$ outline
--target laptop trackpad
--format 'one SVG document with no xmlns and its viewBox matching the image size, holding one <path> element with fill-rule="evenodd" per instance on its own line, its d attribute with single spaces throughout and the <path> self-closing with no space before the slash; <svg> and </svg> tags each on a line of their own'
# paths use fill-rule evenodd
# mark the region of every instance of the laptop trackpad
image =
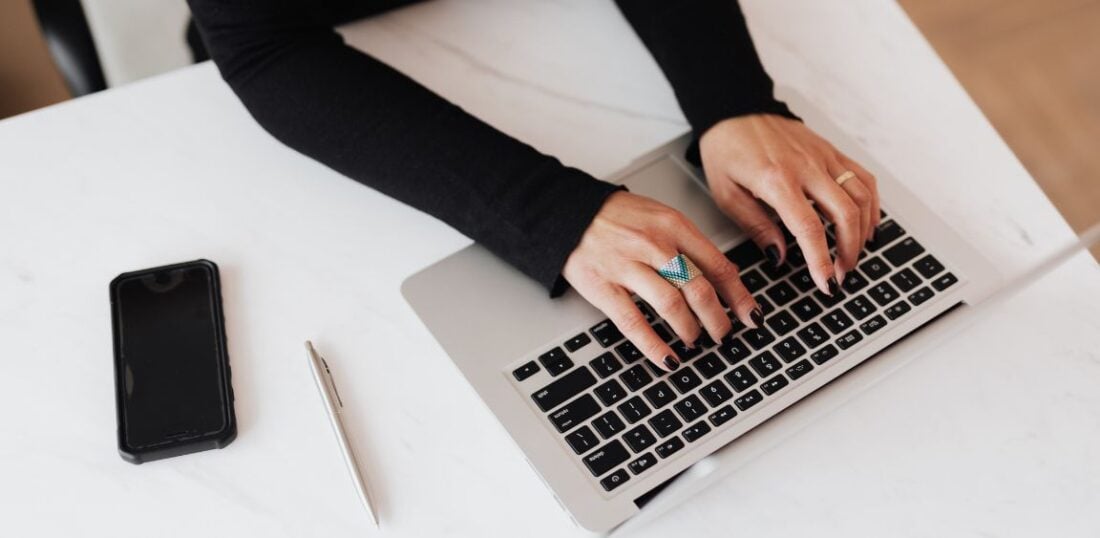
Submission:
<svg viewBox="0 0 1100 538">
<path fill-rule="evenodd" d="M 667 154 L 628 174 L 621 182 L 633 192 L 656 199 L 682 212 L 707 236 L 719 244 L 734 238 L 739 233 L 737 228 L 715 205 L 704 185 L 699 171 L 675 155 Z"/>
</svg>

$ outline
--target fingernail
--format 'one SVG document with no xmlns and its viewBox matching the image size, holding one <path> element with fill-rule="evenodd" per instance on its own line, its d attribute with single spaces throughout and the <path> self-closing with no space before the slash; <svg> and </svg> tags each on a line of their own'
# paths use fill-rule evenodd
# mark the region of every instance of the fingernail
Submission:
<svg viewBox="0 0 1100 538">
<path fill-rule="evenodd" d="M 829 290 L 829 296 L 836 296 L 840 291 L 839 285 L 835 277 L 831 277 L 827 282 Z"/>
<path fill-rule="evenodd" d="M 778 266 L 780 261 L 780 257 L 778 248 L 774 245 L 769 245 L 765 250 L 765 254 L 769 261 L 773 266 Z"/>
<path fill-rule="evenodd" d="M 664 358 L 663 362 L 666 368 L 672 371 L 678 370 L 680 363 L 678 359 L 670 355 Z"/>
<path fill-rule="evenodd" d="M 750 316 L 751 321 L 755 324 L 756 328 L 763 326 L 764 321 L 764 317 L 761 308 L 757 307 L 751 311 Z"/>
</svg>

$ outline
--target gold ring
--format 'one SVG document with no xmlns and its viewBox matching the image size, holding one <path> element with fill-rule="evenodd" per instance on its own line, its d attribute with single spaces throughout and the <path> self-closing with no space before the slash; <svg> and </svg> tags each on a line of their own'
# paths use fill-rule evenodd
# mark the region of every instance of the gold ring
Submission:
<svg viewBox="0 0 1100 538">
<path fill-rule="evenodd" d="M 856 175 L 853 171 L 849 170 L 843 173 L 835 179 L 838 185 L 843 185 L 847 181 L 851 179 L 856 177 Z"/>
</svg>

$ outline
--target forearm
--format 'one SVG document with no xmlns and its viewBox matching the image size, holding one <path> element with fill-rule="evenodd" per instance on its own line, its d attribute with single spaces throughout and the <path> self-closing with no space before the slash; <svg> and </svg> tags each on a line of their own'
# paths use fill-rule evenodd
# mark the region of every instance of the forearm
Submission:
<svg viewBox="0 0 1100 538">
<path fill-rule="evenodd" d="M 314 12 L 310 2 L 231 2 L 211 0 L 189 0 L 212 57 L 223 76 L 258 122 L 283 143 L 362 183 L 434 215 L 479 242 L 547 287 L 560 286 L 559 274 L 564 261 L 596 211 L 614 187 L 575 170 L 480 121 L 385 64 L 350 47 Z"/>
<path fill-rule="evenodd" d="M 673 2 L 661 0 L 616 0 L 618 6 L 656 60 L 672 86 L 681 107 L 698 140 L 709 128 L 723 119 L 755 113 L 772 113 L 794 118 L 787 106 L 774 98 L 774 84 L 761 64 L 740 8 L 735 0 L 686 0 Z"/>
</svg>

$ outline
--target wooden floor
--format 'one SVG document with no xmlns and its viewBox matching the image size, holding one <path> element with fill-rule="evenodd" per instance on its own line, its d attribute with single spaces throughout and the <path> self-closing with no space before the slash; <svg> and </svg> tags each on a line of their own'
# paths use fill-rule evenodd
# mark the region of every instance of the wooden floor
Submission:
<svg viewBox="0 0 1100 538">
<path fill-rule="evenodd" d="M 1079 231 L 1100 219 L 1100 0 L 898 0 L 1070 224 Z M 1100 246 L 1091 251 L 1100 260 Z"/>
<path fill-rule="evenodd" d="M 1061 212 L 1077 231 L 1100 219 L 1100 0 L 898 0 Z M 0 118 L 50 104 L 68 96 L 40 38 L 28 0 L 0 0 Z M 1100 260 L 1100 246 L 1092 251 Z"/>
</svg>

